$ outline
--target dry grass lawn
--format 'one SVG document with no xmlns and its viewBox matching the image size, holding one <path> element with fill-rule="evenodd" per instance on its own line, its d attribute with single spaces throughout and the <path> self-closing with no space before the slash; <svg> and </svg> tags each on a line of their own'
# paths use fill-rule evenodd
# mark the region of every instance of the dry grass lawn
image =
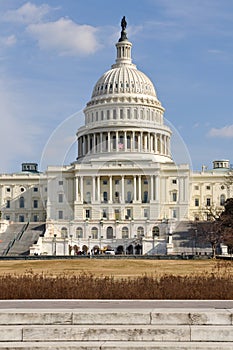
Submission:
<svg viewBox="0 0 233 350">
<path fill-rule="evenodd" d="M 39 273 L 43 273 L 47 275 L 75 275 L 84 273 L 91 274 L 95 276 L 113 276 L 117 278 L 126 277 L 136 277 L 144 275 L 166 274 L 181 275 L 180 276 L 216 272 L 219 268 L 219 266 L 224 267 L 226 263 L 212 260 L 145 260 L 111 259 L 107 260 L 103 259 L 79 259 L 75 260 L 36 260 L 28 261 L 23 260 L 17 261 L 0 261 L 0 275 L 7 274 L 14 274 L 21 275 L 28 272 Z M 233 263 L 228 261 L 227 268 L 233 271 Z"/>
</svg>

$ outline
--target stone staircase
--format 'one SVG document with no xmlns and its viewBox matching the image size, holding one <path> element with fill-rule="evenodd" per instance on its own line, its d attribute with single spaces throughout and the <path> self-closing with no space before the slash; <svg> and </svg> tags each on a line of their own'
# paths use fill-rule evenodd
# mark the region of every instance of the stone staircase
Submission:
<svg viewBox="0 0 233 350">
<path fill-rule="evenodd" d="M 64 308 L 43 309 L 39 308 L 23 309 L 0 309 L 0 349 L 33 349 L 37 350 L 44 349 L 63 350 L 67 349 L 104 350 L 142 349 L 149 350 L 169 349 L 176 350 L 218 350 L 222 349 L 233 350 L 233 309 L 195 308 L 127 308 L 119 300 L 119 306 L 114 308 L 79 308 L 69 309 Z"/>
</svg>

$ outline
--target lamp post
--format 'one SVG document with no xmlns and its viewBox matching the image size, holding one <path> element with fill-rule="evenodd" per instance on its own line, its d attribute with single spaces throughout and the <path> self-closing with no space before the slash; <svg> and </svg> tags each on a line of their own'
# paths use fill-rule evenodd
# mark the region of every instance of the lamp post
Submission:
<svg viewBox="0 0 233 350">
<path fill-rule="evenodd" d="M 70 234 L 70 244 L 69 255 L 72 255 L 73 245 L 72 247 L 73 242 L 72 241 L 73 236 L 74 235 Z"/>
<path fill-rule="evenodd" d="M 54 234 L 54 250 L 53 255 L 56 256 L 56 240 L 57 234 Z"/>
<path fill-rule="evenodd" d="M 91 237 L 90 235 L 88 239 L 88 244 L 89 252 L 90 260 L 92 257 L 92 253 L 90 243 Z"/>
</svg>

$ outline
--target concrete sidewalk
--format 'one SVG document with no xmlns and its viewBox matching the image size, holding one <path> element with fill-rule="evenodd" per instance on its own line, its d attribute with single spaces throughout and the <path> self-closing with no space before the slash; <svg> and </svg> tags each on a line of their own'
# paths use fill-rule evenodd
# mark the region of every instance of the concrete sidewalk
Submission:
<svg viewBox="0 0 233 350">
<path fill-rule="evenodd" d="M 228 309 L 233 309 L 233 300 L 139 300 L 81 300 L 77 299 L 71 300 L 57 300 L 51 299 L 53 300 L 0 300 L 0 309 L 57 309 L 103 309 L 115 309 L 120 308 L 135 309 L 172 308 L 170 309 L 177 308 L 183 309 L 188 308 L 194 308 L 201 309 L 199 308 Z"/>
</svg>

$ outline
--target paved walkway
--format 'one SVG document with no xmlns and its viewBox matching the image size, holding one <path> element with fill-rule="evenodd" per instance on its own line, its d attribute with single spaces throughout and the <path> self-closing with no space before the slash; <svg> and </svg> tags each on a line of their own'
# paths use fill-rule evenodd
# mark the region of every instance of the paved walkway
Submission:
<svg viewBox="0 0 233 350">
<path fill-rule="evenodd" d="M 200 300 L 135 300 L 68 300 L 0 300 L 0 309 L 69 309 L 113 309 L 122 308 L 133 309 L 172 308 L 178 308 L 187 309 L 194 308 L 199 309 L 203 308 L 226 309 L 233 309 L 233 300 L 208 300 L 206 301 Z"/>
</svg>

